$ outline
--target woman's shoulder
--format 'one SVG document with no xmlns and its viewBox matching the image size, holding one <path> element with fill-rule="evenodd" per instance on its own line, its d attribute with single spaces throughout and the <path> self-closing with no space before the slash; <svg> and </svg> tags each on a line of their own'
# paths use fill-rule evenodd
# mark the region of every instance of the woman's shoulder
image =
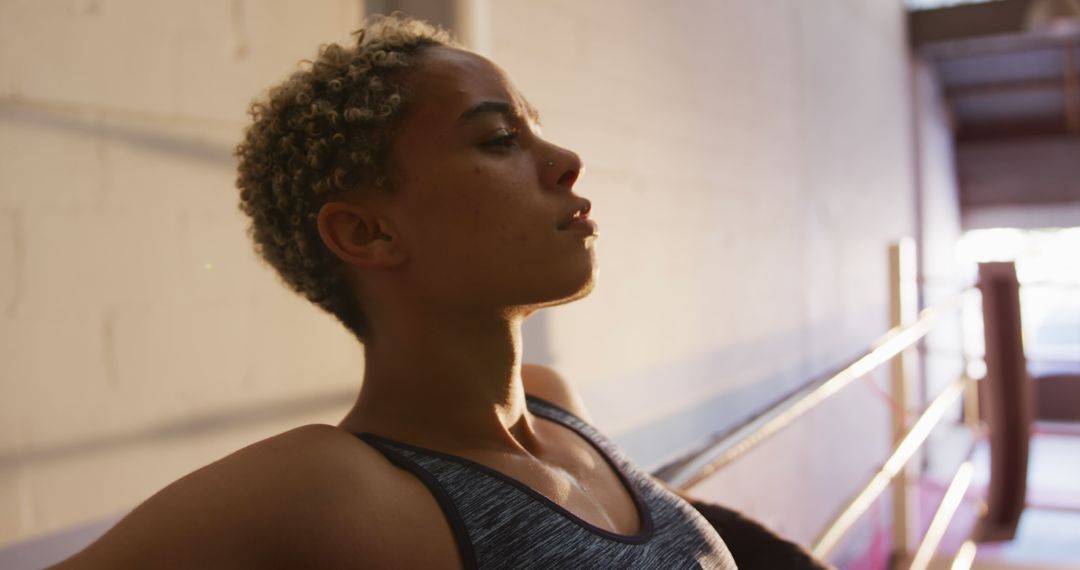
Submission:
<svg viewBox="0 0 1080 570">
<path fill-rule="evenodd" d="M 398 514 L 400 503 L 423 502 L 423 495 L 376 451 L 351 434 L 333 425 L 313 424 L 295 428 L 250 445 L 181 478 L 147 499 L 94 544 L 59 567 L 66 568 L 128 567 L 276 567 L 303 566 L 314 557 L 332 563 L 400 559 L 400 554 L 390 551 L 396 529 L 415 522 Z"/>
<path fill-rule="evenodd" d="M 548 401 L 568 411 L 587 422 L 591 422 L 591 419 L 580 396 L 570 382 L 552 368 L 537 364 L 523 364 L 521 373 L 525 392 Z"/>
</svg>

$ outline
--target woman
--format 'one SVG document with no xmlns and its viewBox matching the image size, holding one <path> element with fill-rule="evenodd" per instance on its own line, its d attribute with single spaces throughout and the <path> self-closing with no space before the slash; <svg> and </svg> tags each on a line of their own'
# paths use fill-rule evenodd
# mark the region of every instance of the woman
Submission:
<svg viewBox="0 0 1080 570">
<path fill-rule="evenodd" d="M 534 310 L 582 298 L 594 287 L 596 227 L 588 201 L 574 192 L 583 163 L 576 154 L 541 138 L 536 113 L 495 64 L 454 45 L 443 33 L 417 21 L 387 18 L 372 20 L 353 47 L 331 46 L 252 108 L 253 123 L 239 148 L 241 207 L 249 215 L 256 248 L 291 287 L 334 315 L 364 343 L 365 365 L 362 388 L 353 408 L 337 426 L 307 425 L 261 441 L 186 476 L 148 499 L 103 537 L 61 567 L 252 568 L 736 568 L 727 547 L 707 521 L 688 504 L 629 463 L 587 420 L 588 415 L 572 389 L 553 370 L 521 364 L 521 322 Z"/>
</svg>

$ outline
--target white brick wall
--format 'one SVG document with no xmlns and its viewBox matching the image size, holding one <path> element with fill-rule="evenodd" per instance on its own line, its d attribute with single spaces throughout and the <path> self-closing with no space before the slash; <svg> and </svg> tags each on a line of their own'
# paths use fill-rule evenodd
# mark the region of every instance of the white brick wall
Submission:
<svg viewBox="0 0 1080 570">
<path fill-rule="evenodd" d="M 887 328 L 887 249 L 890 242 L 915 232 L 910 92 L 901 2 L 840 0 L 735 2 L 691 1 L 672 3 L 501 0 L 493 3 L 494 56 L 542 113 L 547 137 L 580 152 L 587 167 L 577 189 L 592 199 L 602 235 L 598 243 L 601 282 L 590 299 L 542 315 L 553 362 L 582 389 L 595 416 L 642 464 L 655 465 L 693 446 L 706 434 L 735 424 L 798 385 L 853 358 Z M 880 461 L 888 444 L 888 406 L 866 385 L 854 385 L 844 397 L 698 491 L 714 499 L 745 508 L 801 540 L 807 540 Z M 833 442 L 845 440 L 842 458 Z"/>
<path fill-rule="evenodd" d="M 358 19 L 358 1 L 87 1 L 0 3 L 0 485 L 0 544 L 128 508 L 170 480 L 245 443 L 306 421 L 336 422 L 361 374 L 360 351 L 336 323 L 284 289 L 250 252 L 236 208 L 230 148 L 238 139 L 245 103 L 325 42 L 342 40 Z M 909 90 L 900 1 L 842 0 L 666 3 L 605 0 L 491 1 L 493 55 L 541 111 L 548 138 L 581 152 L 588 167 L 578 189 L 593 200 L 599 223 L 600 286 L 589 299 L 539 315 L 526 340 L 580 386 L 597 419 L 642 463 L 652 466 L 859 352 L 886 327 L 886 253 L 889 242 L 914 232 Z M 876 463 L 887 443 L 886 406 L 868 387 L 856 385 L 841 399 L 700 490 L 711 498 L 745 508 L 804 540 Z M 273 406 L 296 401 L 292 415 Z"/>
<path fill-rule="evenodd" d="M 252 252 L 237 205 L 231 148 L 238 142 L 248 102 L 326 42 L 346 40 L 359 23 L 360 1 L 324 0 L 319 2 L 87 0 L 0 3 L 0 434 L 0 545 L 127 509 L 177 477 L 246 444 L 304 422 L 336 422 L 350 404 L 362 370 L 360 350 L 336 322 L 285 290 Z"/>
</svg>

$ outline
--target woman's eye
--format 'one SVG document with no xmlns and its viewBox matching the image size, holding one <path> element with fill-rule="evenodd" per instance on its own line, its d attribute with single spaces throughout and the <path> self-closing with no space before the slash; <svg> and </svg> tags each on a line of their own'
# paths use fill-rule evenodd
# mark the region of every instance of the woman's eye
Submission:
<svg viewBox="0 0 1080 570">
<path fill-rule="evenodd" d="M 518 134 L 511 132 L 506 132 L 504 131 L 498 136 L 485 142 L 484 146 L 489 147 L 505 149 L 511 148 L 517 145 Z"/>
</svg>

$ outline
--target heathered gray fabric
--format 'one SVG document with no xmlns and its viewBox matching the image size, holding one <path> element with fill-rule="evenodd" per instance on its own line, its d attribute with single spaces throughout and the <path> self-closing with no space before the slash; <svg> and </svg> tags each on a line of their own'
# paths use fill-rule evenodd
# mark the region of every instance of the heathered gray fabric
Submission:
<svg viewBox="0 0 1080 570">
<path fill-rule="evenodd" d="M 396 463 L 416 473 L 439 499 L 452 527 L 456 525 L 464 568 L 499 569 L 617 569 L 636 568 L 659 569 L 737 569 L 729 551 L 714 529 L 693 507 L 654 481 L 625 457 L 619 449 L 589 424 L 557 406 L 531 396 L 527 403 L 531 413 L 565 425 L 594 445 L 614 466 L 635 498 L 642 524 L 638 536 L 623 536 L 592 526 L 523 484 L 470 460 L 403 444 L 369 434 L 357 434 Z"/>
</svg>

